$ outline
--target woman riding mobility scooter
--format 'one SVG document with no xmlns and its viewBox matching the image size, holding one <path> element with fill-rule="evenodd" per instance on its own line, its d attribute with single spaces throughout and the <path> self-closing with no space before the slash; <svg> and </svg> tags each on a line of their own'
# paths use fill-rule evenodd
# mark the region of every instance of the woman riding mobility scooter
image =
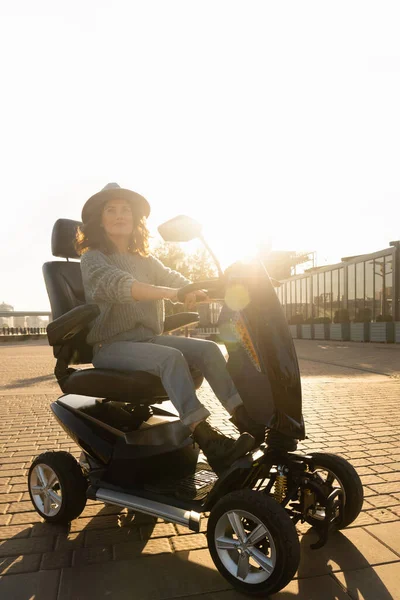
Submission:
<svg viewBox="0 0 400 600">
<path fill-rule="evenodd" d="M 89 324 L 99 313 L 98 305 L 85 305 L 79 262 L 69 262 L 68 258 L 78 258 L 73 244 L 78 222 L 60 219 L 55 224 L 52 237 L 52 255 L 68 259 L 47 263 L 42 267 L 54 317 L 46 330 L 56 358 L 55 374 L 63 394 L 51 406 L 55 418 L 82 450 L 79 464 L 71 454 L 63 452 L 46 452 L 34 459 L 29 472 L 29 493 L 35 509 L 48 522 L 67 523 L 79 516 L 89 498 L 162 518 L 199 532 L 202 513 L 210 512 L 207 529 L 209 551 L 218 570 L 239 591 L 256 596 L 266 596 L 279 591 L 289 583 L 298 569 L 300 548 L 295 526 L 298 521 L 311 523 L 319 534 L 318 549 L 325 543 L 330 531 L 346 527 L 355 520 L 361 509 L 363 498 L 362 484 L 354 468 L 342 458 L 331 454 L 317 453 L 306 455 L 296 452 L 297 441 L 305 438 L 299 370 L 294 346 L 284 314 L 267 272 L 261 263 L 246 264 L 236 263 L 223 272 L 211 251 L 219 272 L 218 278 L 189 285 L 179 291 L 179 299 L 194 290 L 206 290 L 209 296 L 224 302 L 218 326 L 229 355 L 227 367 L 250 416 L 267 429 L 265 442 L 221 472 L 215 473 L 194 444 L 188 428 L 181 423 L 158 377 L 144 372 L 125 372 L 94 368 L 73 369 L 69 365 L 91 363 L 92 353 L 85 340 Z M 199 237 L 204 242 L 199 223 L 181 215 L 160 226 L 159 231 L 166 241 L 186 241 Z M 182 313 L 166 319 L 164 332 L 198 321 L 197 313 Z M 201 374 L 192 369 L 193 380 L 197 388 L 203 383 Z"/>
</svg>

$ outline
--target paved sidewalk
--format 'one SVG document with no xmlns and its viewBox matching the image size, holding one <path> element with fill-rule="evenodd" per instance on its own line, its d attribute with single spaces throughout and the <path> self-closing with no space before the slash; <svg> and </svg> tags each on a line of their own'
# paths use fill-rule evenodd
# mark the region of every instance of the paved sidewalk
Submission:
<svg viewBox="0 0 400 600">
<path fill-rule="evenodd" d="M 64 449 L 78 455 L 79 451 L 51 416 L 49 405 L 60 392 L 52 374 L 54 363 L 51 350 L 44 342 L 0 344 L 0 596 L 1 600 L 87 600 L 105 598 L 120 600 L 154 600 L 183 598 L 190 600 L 239 600 L 245 597 L 234 592 L 214 568 L 206 547 L 205 518 L 201 534 L 194 534 L 183 528 L 90 501 L 83 514 L 67 528 L 43 523 L 33 510 L 27 493 L 26 476 L 32 457 L 46 449 Z M 366 500 L 361 515 L 351 527 L 334 535 L 323 549 L 316 551 L 309 550 L 315 535 L 306 527 L 300 526 L 302 558 L 296 579 L 274 598 L 281 600 L 400 600 L 400 347 L 396 346 L 306 341 L 296 342 L 303 381 L 304 412 L 308 437 L 302 447 L 308 451 L 321 450 L 340 454 L 351 461 L 363 479 Z M 201 393 L 202 401 L 212 408 L 216 424 L 228 430 L 230 426 L 226 415 L 214 401 L 210 389 L 205 385 Z"/>
</svg>

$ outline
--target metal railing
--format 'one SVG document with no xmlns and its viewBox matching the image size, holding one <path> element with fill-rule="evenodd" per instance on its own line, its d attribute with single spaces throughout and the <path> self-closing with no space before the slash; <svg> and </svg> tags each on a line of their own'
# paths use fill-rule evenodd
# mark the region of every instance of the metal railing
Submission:
<svg viewBox="0 0 400 600">
<path fill-rule="evenodd" d="M 0 322 L 0 336 L 10 336 L 33 335 L 46 335 L 46 323 L 38 323 L 37 326 L 32 326 L 24 320 L 30 317 L 47 317 L 49 322 L 52 320 L 50 311 L 0 311 L 0 318 L 10 320 L 12 319 L 11 323 Z M 18 319 L 19 323 L 14 321 L 14 319 Z"/>
<path fill-rule="evenodd" d="M 30 335 L 46 335 L 46 327 L 24 327 L 26 328 L 18 327 L 8 327 L 2 326 L 4 327 L 0 327 L 0 336 L 7 336 Z"/>
</svg>

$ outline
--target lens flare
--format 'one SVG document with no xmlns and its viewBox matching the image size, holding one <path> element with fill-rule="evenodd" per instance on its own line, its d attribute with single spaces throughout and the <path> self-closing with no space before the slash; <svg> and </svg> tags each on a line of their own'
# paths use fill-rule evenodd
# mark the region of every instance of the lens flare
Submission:
<svg viewBox="0 0 400 600">
<path fill-rule="evenodd" d="M 225 296 L 224 300 L 227 307 L 234 311 L 244 310 L 250 302 L 250 298 L 249 293 L 245 286 L 241 284 L 233 284 L 226 288 Z"/>
</svg>

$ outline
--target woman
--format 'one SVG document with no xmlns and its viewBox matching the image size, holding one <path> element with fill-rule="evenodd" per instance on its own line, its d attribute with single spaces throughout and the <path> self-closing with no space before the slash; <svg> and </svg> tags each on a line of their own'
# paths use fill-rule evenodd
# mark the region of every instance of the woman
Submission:
<svg viewBox="0 0 400 600">
<path fill-rule="evenodd" d="M 183 276 L 167 267 L 149 253 L 146 221 L 151 209 L 145 198 L 114 183 L 110 183 L 86 202 L 82 211 L 83 227 L 78 231 L 77 248 L 81 256 L 81 267 L 86 300 L 99 306 L 100 314 L 92 323 L 87 340 L 93 347 L 93 363 L 94 367 L 130 371 L 146 371 L 160 377 L 170 399 L 178 411 L 181 420 L 189 429 L 213 468 L 222 469 L 254 448 L 254 438 L 247 431 L 260 435 L 260 428 L 248 416 L 226 368 L 226 362 L 218 346 L 214 342 L 174 336 L 162 336 L 164 317 L 164 298 L 177 303 L 177 290 L 191 282 Z M 197 398 L 188 363 L 198 368 L 209 382 L 219 400 L 232 416 L 232 420 L 243 434 L 236 440 L 225 436 L 210 426 L 206 419 L 210 414 Z M 207 300 L 206 293 L 199 291 L 186 296 L 187 303 L 193 305 L 197 299 Z"/>
</svg>

